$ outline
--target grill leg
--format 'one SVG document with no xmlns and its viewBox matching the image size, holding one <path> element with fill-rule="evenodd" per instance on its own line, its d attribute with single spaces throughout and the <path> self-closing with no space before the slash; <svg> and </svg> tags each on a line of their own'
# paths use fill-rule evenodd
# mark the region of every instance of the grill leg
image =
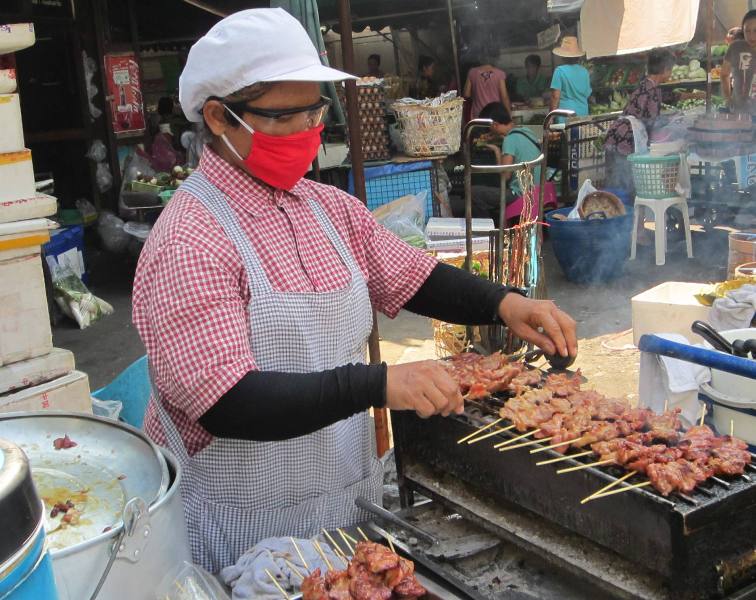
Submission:
<svg viewBox="0 0 756 600">
<path fill-rule="evenodd" d="M 637 243 L 638 229 L 639 222 L 645 210 L 643 206 L 636 203 L 634 213 L 634 221 L 631 242 L 631 249 L 630 260 L 635 260 L 636 258 Z"/>
</svg>

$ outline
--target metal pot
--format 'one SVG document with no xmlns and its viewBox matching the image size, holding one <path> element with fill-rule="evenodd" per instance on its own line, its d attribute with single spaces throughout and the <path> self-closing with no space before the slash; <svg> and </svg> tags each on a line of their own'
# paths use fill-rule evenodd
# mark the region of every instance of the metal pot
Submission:
<svg viewBox="0 0 756 600">
<path fill-rule="evenodd" d="M 98 584 L 98 579 L 107 569 L 112 549 L 121 546 L 97 597 L 103 600 L 154 600 L 154 592 L 166 575 L 177 571 L 183 562 L 191 562 L 187 531 L 179 488 L 181 473 L 181 467 L 169 450 L 159 449 L 167 464 L 170 475 L 170 483 L 167 492 L 149 508 L 148 514 L 138 512 L 138 506 L 134 513 L 134 519 L 127 515 L 125 521 L 130 526 L 125 534 L 122 525 L 103 535 L 79 546 L 52 553 L 54 571 L 61 600 L 81 600 L 91 598 Z"/>
</svg>

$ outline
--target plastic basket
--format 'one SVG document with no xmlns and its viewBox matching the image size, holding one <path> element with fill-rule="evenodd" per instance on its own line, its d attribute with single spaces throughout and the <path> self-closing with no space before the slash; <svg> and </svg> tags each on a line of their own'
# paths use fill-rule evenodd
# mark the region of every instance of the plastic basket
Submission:
<svg viewBox="0 0 756 600">
<path fill-rule="evenodd" d="M 377 167 L 368 167 L 364 169 L 367 201 L 367 208 L 372 211 L 403 196 L 411 194 L 417 194 L 423 191 L 427 192 L 425 215 L 425 222 L 434 215 L 432 172 L 432 163 L 428 161 L 400 164 L 390 164 Z M 350 171 L 349 178 L 349 193 L 354 193 L 353 176 Z"/>
<path fill-rule="evenodd" d="M 678 195 L 675 190 L 679 177 L 680 159 L 679 155 L 667 156 L 658 156 L 632 154 L 627 157 L 631 164 L 633 177 L 637 196 L 649 199 L 663 199 L 673 197 Z"/>
<path fill-rule="evenodd" d="M 70 227 L 54 230 L 51 234 L 50 241 L 42 246 L 44 256 L 54 258 L 59 265 L 61 262 L 58 257 L 69 251 L 75 249 L 83 259 L 84 249 L 84 229 L 82 225 L 75 225 Z M 88 283 L 88 275 L 85 270 L 81 278 L 84 283 Z"/>
<path fill-rule="evenodd" d="M 396 103 L 391 106 L 395 112 L 400 129 L 400 133 L 406 154 L 410 156 L 433 156 L 453 154 L 460 150 L 462 119 L 464 102 L 463 98 L 456 98 L 437 106 L 430 106 Z"/>
</svg>

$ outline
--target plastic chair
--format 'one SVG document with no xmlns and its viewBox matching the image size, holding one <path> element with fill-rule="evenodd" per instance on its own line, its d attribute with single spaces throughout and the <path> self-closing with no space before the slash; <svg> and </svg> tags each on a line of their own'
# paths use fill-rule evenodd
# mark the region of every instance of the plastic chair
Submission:
<svg viewBox="0 0 756 600">
<path fill-rule="evenodd" d="M 112 382 L 94 392 L 91 396 L 103 400 L 116 400 L 122 402 L 123 406 L 119 419 L 141 430 L 144 417 L 151 393 L 147 356 L 145 355 L 134 362 L 117 376 Z"/>
<path fill-rule="evenodd" d="M 665 265 L 667 245 L 666 224 L 666 213 L 669 208 L 675 207 L 681 212 L 684 224 L 687 254 L 688 258 L 693 258 L 692 242 L 687 201 L 680 196 L 661 199 L 650 199 L 637 196 L 635 200 L 634 222 L 632 236 L 630 260 L 634 260 L 636 256 L 638 227 L 646 208 L 654 214 L 655 232 L 655 257 L 657 266 Z"/>
</svg>

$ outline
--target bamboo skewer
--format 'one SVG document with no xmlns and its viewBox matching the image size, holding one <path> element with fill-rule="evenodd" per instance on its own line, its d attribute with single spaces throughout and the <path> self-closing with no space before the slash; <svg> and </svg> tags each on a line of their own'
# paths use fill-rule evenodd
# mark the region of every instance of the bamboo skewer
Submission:
<svg viewBox="0 0 756 600">
<path fill-rule="evenodd" d="M 581 470 L 592 467 L 615 463 L 615 459 L 607 459 L 577 466 L 565 468 L 557 470 L 557 474 L 562 474 Z"/>
<path fill-rule="evenodd" d="M 353 537 L 348 533 L 347 532 L 343 532 L 343 530 L 339 529 L 339 532 L 342 533 L 351 544 L 356 546 L 359 543 L 358 540 Z"/>
<path fill-rule="evenodd" d="M 572 455 L 566 455 L 556 458 L 554 458 L 537 462 L 536 465 L 540 466 L 560 462 L 571 459 L 586 456 L 594 453 L 592 450 L 588 450 Z"/>
<path fill-rule="evenodd" d="M 303 555 L 294 538 L 290 536 L 290 539 L 305 568 L 309 571 L 310 570 L 308 565 Z"/>
<path fill-rule="evenodd" d="M 510 439 L 504 442 L 501 442 L 492 446 L 495 448 L 499 448 L 508 445 L 521 439 L 527 438 L 540 432 L 541 430 L 540 428 L 515 437 Z"/>
<path fill-rule="evenodd" d="M 316 550 L 320 555 L 322 557 L 328 568 L 328 570 L 333 570 L 333 567 L 322 548 L 317 540 L 312 540 L 312 543 Z"/>
<path fill-rule="evenodd" d="M 545 438 L 532 440 L 518 444 L 504 447 L 503 447 L 498 450 L 502 452 L 515 449 L 535 445 L 533 444 L 538 444 L 542 442 L 547 442 L 554 438 L 552 437 Z"/>
<path fill-rule="evenodd" d="M 271 572 L 266 568 L 265 571 L 275 586 L 286 600 L 290 600 L 290 596 L 286 592 L 281 586 Z"/>
<path fill-rule="evenodd" d="M 545 451 L 551 449 L 566 445 L 568 445 L 581 440 L 582 436 L 577 438 L 550 445 L 542 448 L 537 448 L 529 451 L 533 454 Z M 540 440 L 543 441 L 545 440 Z"/>
<path fill-rule="evenodd" d="M 331 546 L 334 551 L 345 563 L 348 567 L 348 559 L 343 551 L 332 536 L 330 535 L 328 531 L 323 528 L 322 530 L 329 542 Z"/>
<path fill-rule="evenodd" d="M 618 485 L 622 482 L 628 479 L 637 473 L 637 471 L 630 471 L 618 479 L 583 499 L 579 503 L 584 504 L 589 501 L 611 489 Z"/>
<path fill-rule="evenodd" d="M 392 537 L 388 532 L 387 535 L 387 539 L 391 552 L 396 553 L 395 550 Z"/>
<path fill-rule="evenodd" d="M 287 559 L 284 559 L 287 565 L 300 579 L 304 580 L 305 578 L 296 566 L 291 562 Z"/>
<path fill-rule="evenodd" d="M 347 536 L 341 528 L 337 529 L 337 530 L 343 541 L 347 547 L 349 551 L 351 556 L 354 556 L 354 549 L 350 543 L 348 538 Z"/>
<path fill-rule="evenodd" d="M 699 423 L 699 427 L 704 425 L 704 420 L 706 415 L 707 409 L 705 402 L 702 407 L 702 411 Z"/>
<path fill-rule="evenodd" d="M 357 530 L 360 534 L 364 540 L 369 542 L 371 540 L 366 535 L 362 529 L 362 528 L 358 526 L 357 529 Z"/>
<path fill-rule="evenodd" d="M 468 445 L 476 443 L 489 438 L 496 435 L 510 430 L 516 426 L 512 425 L 507 427 L 502 428 L 498 428 L 479 437 L 477 437 L 466 442 Z"/>
<path fill-rule="evenodd" d="M 731 419 L 730 422 L 730 437 L 734 437 L 734 420 Z"/>
<path fill-rule="evenodd" d="M 457 444 L 461 444 L 494 426 L 504 419 L 500 418 L 482 427 L 477 429 L 473 432 L 461 438 L 457 442 Z"/>
<path fill-rule="evenodd" d="M 651 485 L 651 481 L 644 481 L 642 482 L 628 485 L 624 487 L 617 489 L 613 489 L 600 495 L 595 495 L 589 498 L 593 500 L 620 493 L 626 492 L 630 490 L 635 489 L 646 487 Z"/>
</svg>

